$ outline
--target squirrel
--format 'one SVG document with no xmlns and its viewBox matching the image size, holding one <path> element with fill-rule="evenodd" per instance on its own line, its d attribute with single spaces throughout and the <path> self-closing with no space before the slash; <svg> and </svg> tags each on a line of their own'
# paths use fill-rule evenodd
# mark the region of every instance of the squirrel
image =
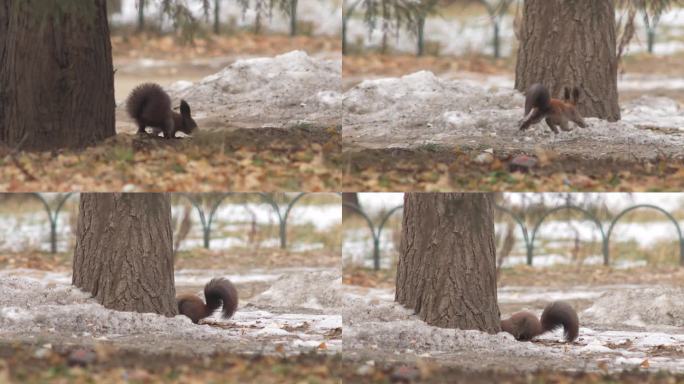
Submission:
<svg viewBox="0 0 684 384">
<path fill-rule="evenodd" d="M 204 290 L 204 294 L 206 301 L 206 305 L 201 298 L 196 295 L 192 294 L 181 295 L 176 298 L 179 313 L 188 317 L 196 324 L 202 319 L 210 316 L 222 305 L 222 317 L 226 319 L 230 318 L 234 313 L 238 304 L 238 294 L 236 289 L 232 283 L 227 279 L 223 278 L 214 278 L 205 285 Z"/>
<path fill-rule="evenodd" d="M 520 125 L 520 130 L 524 131 L 531 125 L 540 122 L 544 117 L 548 126 L 555 134 L 559 134 L 558 126 L 564 131 L 570 131 L 571 129 L 567 122 L 572 121 L 583 129 L 587 126 L 582 116 L 576 108 L 580 93 L 577 87 L 573 88 L 571 96 L 570 88 L 564 87 L 564 99 L 562 100 L 551 98 L 548 89 L 541 84 L 537 83 L 529 87 L 526 93 L 525 108 L 525 116 Z"/>
<path fill-rule="evenodd" d="M 578 337 L 579 321 L 576 311 L 567 302 L 561 301 L 556 301 L 546 306 L 541 316 L 541 321 L 535 315 L 529 312 L 519 312 L 515 313 L 509 318 L 501 321 L 501 326 L 503 331 L 511 334 L 519 341 L 528 341 L 543 333 L 554 330 L 562 325 L 564 329 L 564 335 L 567 342 L 572 342 Z"/>
<path fill-rule="evenodd" d="M 171 106 L 171 99 L 168 94 L 164 91 L 160 85 L 153 83 L 146 83 L 138 86 L 131 92 L 127 100 L 126 105 L 127 112 L 136 122 L 138 126 L 138 134 L 144 134 L 147 126 L 152 127 L 155 136 L 162 132 L 165 138 L 175 138 L 176 132 L 180 131 L 190 135 L 198 126 L 191 116 L 191 108 L 185 100 L 181 100 L 180 105 L 180 114 L 172 111 Z"/>
</svg>

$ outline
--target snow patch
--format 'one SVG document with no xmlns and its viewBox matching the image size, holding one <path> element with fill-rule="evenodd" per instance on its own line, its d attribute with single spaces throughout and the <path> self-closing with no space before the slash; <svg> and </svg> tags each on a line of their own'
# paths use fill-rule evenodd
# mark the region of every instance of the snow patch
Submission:
<svg viewBox="0 0 684 384">
<path fill-rule="evenodd" d="M 251 300 L 251 302 L 260 306 L 271 307 L 269 306 L 319 309 L 336 307 L 335 295 L 335 291 L 339 290 L 342 284 L 342 280 L 339 271 L 329 271 L 314 271 L 295 274 L 282 275 L 269 289 Z"/>
<path fill-rule="evenodd" d="M 533 371 L 541 369 L 558 370 L 602 370 L 595 362 L 602 360 L 609 371 L 619 371 L 626 368 L 625 363 L 639 365 L 645 359 L 649 359 L 651 371 L 666 370 L 681 372 L 684 368 L 676 355 L 652 358 L 650 349 L 657 346 L 684 347 L 684 334 L 677 333 L 625 331 L 607 322 L 603 325 L 611 330 L 598 331 L 586 326 L 589 322 L 581 314 L 579 336 L 575 343 L 561 343 L 562 330 L 546 333 L 537 338 L 541 343 L 518 342 L 510 335 L 504 332 L 492 335 L 476 331 L 440 328 L 428 325 L 408 310 L 393 301 L 393 289 L 371 289 L 354 286 L 344 286 L 344 290 L 339 293 L 344 321 L 343 341 L 346 355 L 369 360 L 397 360 L 411 362 L 420 357 L 429 357 L 441 364 L 454 365 L 468 369 L 499 368 L 505 364 L 514 366 L 517 371 Z M 586 297 L 581 292 L 620 291 L 629 288 L 625 286 L 577 288 L 576 298 Z M 517 287 L 518 290 L 539 291 L 540 287 Z M 621 305 L 632 308 L 635 304 L 622 301 Z M 547 300 L 554 300 L 558 298 L 549 293 Z"/>
<path fill-rule="evenodd" d="M 340 314 L 323 311 L 316 313 L 298 313 L 285 306 L 280 306 L 280 314 L 263 310 L 251 302 L 243 303 L 231 320 L 221 319 L 218 312 L 207 320 L 225 324 L 221 328 L 194 324 L 185 316 L 166 317 L 155 314 L 115 311 L 104 308 L 88 295 L 68 284 L 58 283 L 41 284 L 36 278 L 0 275 L 0 291 L 4 293 L 0 299 L 0 338 L 4 340 L 31 339 L 37 337 L 55 342 L 80 342 L 87 343 L 97 340 L 111 340 L 129 348 L 135 347 L 151 351 L 169 349 L 209 353 L 219 349 L 233 349 L 245 353 L 282 353 L 275 350 L 277 344 L 284 346 L 285 353 L 290 354 L 314 350 L 325 353 L 340 353 L 342 345 L 341 337 L 329 336 L 343 326 Z M 290 285 L 294 289 L 304 292 L 304 289 Z M 326 349 L 317 348 L 324 342 Z M 293 282 L 306 280 L 293 278 Z"/>
<path fill-rule="evenodd" d="M 650 288 L 635 288 L 609 292 L 597 299 L 592 306 L 582 313 L 583 318 L 598 324 L 614 325 L 619 324 L 647 327 L 652 325 L 684 327 L 684 306 L 680 303 L 684 302 L 684 289 L 671 287 L 654 287 Z"/>
</svg>

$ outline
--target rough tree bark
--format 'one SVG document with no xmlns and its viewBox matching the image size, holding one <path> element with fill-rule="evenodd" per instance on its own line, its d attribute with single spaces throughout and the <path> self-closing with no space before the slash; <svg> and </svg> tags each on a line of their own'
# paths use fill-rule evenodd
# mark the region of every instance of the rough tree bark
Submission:
<svg viewBox="0 0 684 384">
<path fill-rule="evenodd" d="M 81 195 L 76 246 L 73 263 L 73 284 L 90 293 L 106 308 L 123 311 L 150 312 L 170 316 L 177 315 L 173 269 L 173 253 L 170 200 L 167 194 L 86 193 Z"/>
<path fill-rule="evenodd" d="M 615 19 L 615 8 L 612 0 L 577 1 L 555 0 L 525 0 L 516 68 L 515 88 L 522 92 L 535 83 L 541 83 L 548 87 L 553 97 L 560 97 L 564 86 L 579 87 L 581 91 L 579 106 L 580 112 L 586 117 L 597 117 L 611 121 L 620 120 L 617 86 L 617 65 Z"/>
<path fill-rule="evenodd" d="M 493 333 L 500 332 L 500 314 L 497 302 L 496 279 L 496 260 L 495 251 L 492 196 L 488 194 L 448 193 L 406 193 L 404 200 L 402 234 L 396 284 L 396 301 L 414 310 L 421 319 L 432 325 L 449 328 L 472 329 Z"/>
<path fill-rule="evenodd" d="M 0 95 L 0 141 L 16 148 L 32 150 L 51 150 L 65 148 L 79 148 L 99 142 L 115 134 L 115 108 L 112 57 L 107 15 L 106 0 L 93 0 L 86 2 L 74 0 L 45 1 L 33 0 L 4 0 L 0 6 Z"/>
</svg>

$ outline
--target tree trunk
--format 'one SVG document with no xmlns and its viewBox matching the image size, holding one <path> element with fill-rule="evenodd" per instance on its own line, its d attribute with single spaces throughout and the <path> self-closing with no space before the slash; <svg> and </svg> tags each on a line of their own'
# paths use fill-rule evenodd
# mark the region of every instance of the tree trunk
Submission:
<svg viewBox="0 0 684 384">
<path fill-rule="evenodd" d="M 418 17 L 417 24 L 417 55 L 418 57 L 423 56 L 424 52 L 424 30 L 426 18 L 425 15 L 421 15 Z"/>
<path fill-rule="evenodd" d="M 651 28 L 647 28 L 647 48 L 649 53 L 653 55 L 654 50 L 655 38 L 655 30 Z"/>
<path fill-rule="evenodd" d="M 344 17 L 342 21 L 342 29 L 341 33 L 342 43 L 342 54 L 343 56 L 348 54 L 347 39 L 347 28 L 348 18 Z"/>
<path fill-rule="evenodd" d="M 121 0 L 107 0 L 107 5 L 108 15 L 110 15 L 117 14 L 122 12 L 122 7 Z"/>
<path fill-rule="evenodd" d="M 213 29 L 215 34 L 219 34 L 220 32 L 220 1 L 222 0 L 215 0 L 214 3 L 214 24 Z"/>
<path fill-rule="evenodd" d="M 149 312 L 170 316 L 177 315 L 173 269 L 173 252 L 170 198 L 164 194 L 87 193 L 81 194 L 76 246 L 73 263 L 73 284 L 85 291 L 90 292 L 97 301 L 107 308 L 122 311 Z"/>
<path fill-rule="evenodd" d="M 404 200 L 404 210 L 401 241 L 396 284 L 396 300 L 407 308 L 413 309 L 420 318 L 429 324 L 441 327 L 478 330 L 491 333 L 500 332 L 500 314 L 497 302 L 496 279 L 496 263 L 493 216 L 493 200 L 491 195 L 478 193 L 406 193 Z"/>
<path fill-rule="evenodd" d="M 498 17 L 494 16 L 492 19 L 493 27 L 493 54 L 495 59 L 499 59 L 501 57 L 500 52 L 500 20 Z"/>
<path fill-rule="evenodd" d="M 138 24 L 137 29 L 138 33 L 143 32 L 145 25 L 145 13 L 144 11 L 146 0 L 138 0 Z"/>
<path fill-rule="evenodd" d="M 296 36 L 297 34 L 297 10 L 298 0 L 290 0 L 290 35 L 292 36 Z"/>
<path fill-rule="evenodd" d="M 0 140 L 13 147 L 31 150 L 52 150 L 64 148 L 79 148 L 99 142 L 115 134 L 115 108 L 112 57 L 106 6 L 106 0 L 94 0 L 86 2 L 75 10 L 64 10 L 64 1 L 6 0 L 0 8 L 0 96 Z"/>
<path fill-rule="evenodd" d="M 522 92 L 534 83 L 541 83 L 548 87 L 553 97 L 560 97 L 564 86 L 577 87 L 581 90 L 579 109 L 585 117 L 597 117 L 611 121 L 620 120 L 617 86 L 617 60 L 614 4 L 612 0 L 578 1 L 554 0 L 525 0 L 523 10 L 523 19 L 516 68 L 515 88 Z"/>
<path fill-rule="evenodd" d="M 357 207 L 361 208 L 358 197 L 358 193 L 342 193 L 342 202 L 354 205 Z M 344 221 L 347 218 L 352 215 L 356 215 L 358 213 L 354 209 L 347 206 L 343 204 L 342 211 L 342 217 Z"/>
<path fill-rule="evenodd" d="M 260 10 L 256 12 L 255 18 L 254 33 L 255 35 L 259 35 L 261 33 L 261 29 L 262 25 L 261 20 L 262 15 Z"/>
</svg>

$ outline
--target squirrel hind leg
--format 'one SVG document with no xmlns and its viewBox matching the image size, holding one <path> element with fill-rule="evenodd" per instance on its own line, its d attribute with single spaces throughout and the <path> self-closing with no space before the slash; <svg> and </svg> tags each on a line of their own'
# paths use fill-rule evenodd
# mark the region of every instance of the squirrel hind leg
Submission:
<svg viewBox="0 0 684 384">
<path fill-rule="evenodd" d="M 557 127 L 556 126 L 556 122 L 555 122 L 549 118 L 548 117 L 545 121 L 547 125 L 554 133 L 554 134 L 558 134 L 560 133 Z M 562 128 L 562 125 L 561 126 Z"/>
<path fill-rule="evenodd" d="M 538 123 L 542 119 L 544 115 L 539 108 L 531 108 L 530 110 L 520 123 L 519 131 L 523 131 L 527 129 L 532 125 Z"/>
</svg>

